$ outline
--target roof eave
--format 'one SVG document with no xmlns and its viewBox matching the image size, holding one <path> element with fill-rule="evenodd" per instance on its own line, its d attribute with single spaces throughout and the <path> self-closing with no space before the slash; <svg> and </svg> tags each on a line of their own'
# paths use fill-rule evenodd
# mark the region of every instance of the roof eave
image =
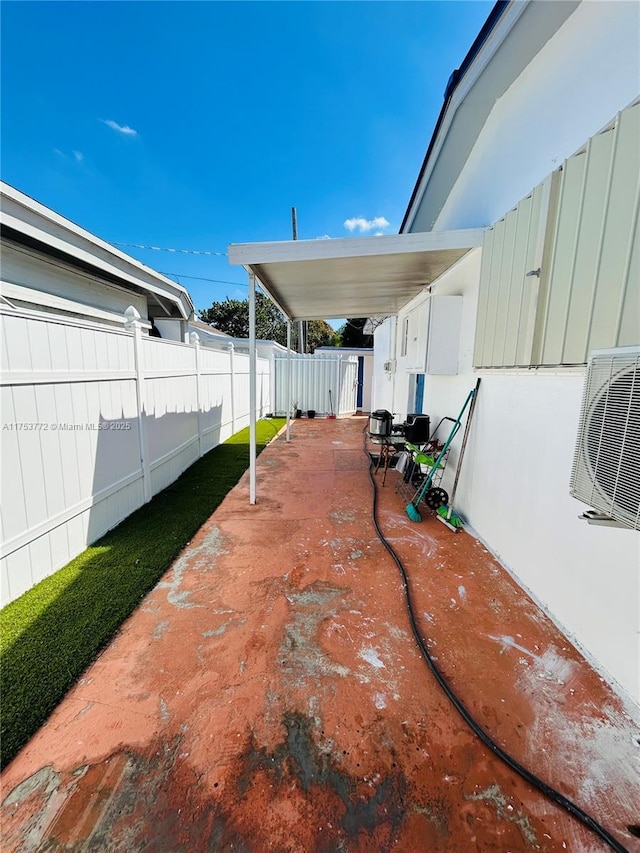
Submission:
<svg viewBox="0 0 640 853">
<path fill-rule="evenodd" d="M 446 88 L 443 105 L 441 109 L 415 184 L 398 233 L 404 233 L 414 215 L 424 177 L 454 95 L 471 66 L 499 22 L 512 0 L 499 0 L 495 4 L 459 68 L 454 70 L 450 77 Z"/>
<path fill-rule="evenodd" d="M 117 280 L 126 287 L 131 285 L 173 302 L 184 319 L 188 319 L 194 312 L 194 306 L 186 289 L 109 244 L 6 183 L 0 181 L 0 195 L 3 199 L 0 214 L 3 229 L 11 234 L 11 239 L 23 240 L 26 245 L 36 246 L 39 250 L 63 258 L 69 262 Z M 60 233 L 56 236 L 45 229 L 46 222 Z M 41 224 L 34 224 L 26 221 L 26 216 Z M 108 257 L 102 258 L 95 254 L 97 250 Z"/>
</svg>

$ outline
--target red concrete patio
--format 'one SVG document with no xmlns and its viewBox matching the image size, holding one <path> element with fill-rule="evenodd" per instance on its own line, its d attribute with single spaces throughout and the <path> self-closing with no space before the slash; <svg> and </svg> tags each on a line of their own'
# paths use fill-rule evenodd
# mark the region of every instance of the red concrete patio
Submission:
<svg viewBox="0 0 640 853">
<path fill-rule="evenodd" d="M 601 851 L 607 847 L 574 819 L 517 776 L 481 743 L 447 702 L 412 639 L 398 570 L 375 536 L 371 521 L 372 494 L 361 442 L 365 418 L 294 422 L 290 444 L 281 437 L 258 458 L 258 505 L 248 506 L 248 477 L 236 487 L 39 732 L 3 773 L 3 851 L 360 851 Z M 381 526 L 407 566 L 423 637 L 460 697 L 488 732 L 522 763 L 588 811 L 630 850 L 640 850 L 640 840 L 627 829 L 640 823 L 640 728 L 637 708 L 621 700 L 479 542 L 466 533 L 455 535 L 431 517 L 417 525 L 408 520 L 391 471 L 378 505 Z"/>
</svg>

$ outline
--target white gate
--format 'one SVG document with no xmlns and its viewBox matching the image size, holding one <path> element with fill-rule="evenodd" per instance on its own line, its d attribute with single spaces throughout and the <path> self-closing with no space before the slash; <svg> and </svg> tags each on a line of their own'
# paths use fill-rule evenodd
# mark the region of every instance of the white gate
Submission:
<svg viewBox="0 0 640 853">
<path fill-rule="evenodd" d="M 318 415 L 328 414 L 330 405 L 329 394 L 331 390 L 334 413 L 338 415 L 354 414 L 356 410 L 357 382 L 358 361 L 356 357 L 319 358 L 296 355 L 289 360 L 285 357 L 276 357 L 274 361 L 275 373 L 275 413 L 285 413 L 296 408 L 306 411 L 315 410 Z M 289 386 L 289 369 L 292 373 Z"/>
</svg>

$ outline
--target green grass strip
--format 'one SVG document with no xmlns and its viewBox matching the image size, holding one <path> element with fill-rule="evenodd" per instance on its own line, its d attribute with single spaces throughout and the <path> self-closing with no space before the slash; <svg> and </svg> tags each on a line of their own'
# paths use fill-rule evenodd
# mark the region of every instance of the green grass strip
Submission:
<svg viewBox="0 0 640 853">
<path fill-rule="evenodd" d="M 177 555 L 237 482 L 249 465 L 249 432 L 248 427 L 212 450 L 191 466 L 172 484 L 60 570 L 44 580 L 0 611 L 0 660 L 2 684 L 1 743 L 0 763 L 3 768 L 42 724 L 67 692 L 170 565 Z M 275 418 L 257 423 L 257 448 L 259 453 L 283 425 L 284 420 Z"/>
</svg>

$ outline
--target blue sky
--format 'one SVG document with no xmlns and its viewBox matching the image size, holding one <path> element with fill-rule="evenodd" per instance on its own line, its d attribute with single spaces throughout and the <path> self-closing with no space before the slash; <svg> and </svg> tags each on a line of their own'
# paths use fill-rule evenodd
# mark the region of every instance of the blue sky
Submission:
<svg viewBox="0 0 640 853">
<path fill-rule="evenodd" d="M 429 2 L 2 2 L 2 179 L 108 241 L 224 252 L 229 243 L 291 239 L 291 206 L 297 206 L 300 239 L 397 232 L 442 103 L 447 79 L 463 59 L 494 3 L 490 2 Z M 133 256 L 161 272 L 176 273 L 200 310 L 217 299 L 246 296 L 245 272 L 228 264 L 226 258 L 127 249 Z M 215 283 L 186 276 L 199 276 L 231 283 Z"/>
</svg>

